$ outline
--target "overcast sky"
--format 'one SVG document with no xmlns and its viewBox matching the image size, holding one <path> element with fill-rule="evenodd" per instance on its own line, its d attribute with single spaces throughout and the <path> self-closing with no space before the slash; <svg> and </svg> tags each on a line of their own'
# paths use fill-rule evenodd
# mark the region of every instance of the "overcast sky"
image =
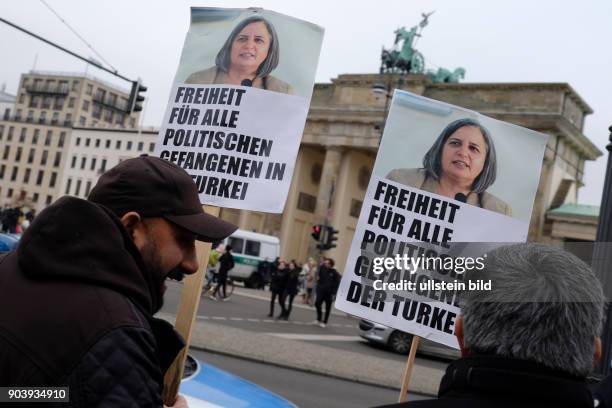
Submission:
<svg viewBox="0 0 612 408">
<path fill-rule="evenodd" d="M 381 46 L 392 46 L 394 29 L 402 26 L 411 27 L 420 21 L 422 13 L 436 10 L 417 45 L 429 67 L 467 68 L 466 82 L 568 82 L 595 112 L 586 119 L 584 132 L 605 154 L 596 162 L 587 162 L 585 185 L 580 191 L 579 202 L 600 205 L 607 156 L 608 128 L 612 123 L 612 1 L 518 0 L 471 1 L 441 0 L 316 1 L 260 0 L 256 3 L 230 0 L 201 3 L 191 1 L 97 0 L 46 0 L 49 5 L 111 64 L 122 74 L 130 78 L 142 78 L 148 89 L 144 125 L 160 126 L 189 22 L 189 7 L 195 6 L 244 7 L 257 6 L 283 13 L 318 24 L 326 29 L 316 80 L 324 83 L 342 73 L 377 73 Z M 20 74 L 31 69 L 89 73 L 127 88 L 128 85 L 6 25 L 0 23 L 0 83 L 6 83 L 7 91 L 15 94 Z M 0 1 L 0 16 L 82 55 L 99 59 L 40 0 Z"/>
</svg>

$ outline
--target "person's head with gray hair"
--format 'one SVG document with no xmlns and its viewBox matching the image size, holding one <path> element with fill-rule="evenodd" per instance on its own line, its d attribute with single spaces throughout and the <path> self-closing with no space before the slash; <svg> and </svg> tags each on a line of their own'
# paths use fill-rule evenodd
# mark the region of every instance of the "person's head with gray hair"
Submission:
<svg viewBox="0 0 612 408">
<path fill-rule="evenodd" d="M 216 56 L 216 65 L 218 69 L 228 74 L 232 66 L 237 62 L 232 60 L 232 48 L 238 46 L 236 41 L 240 41 L 242 36 L 244 35 L 243 30 L 253 27 L 257 24 L 263 25 L 268 33 L 258 33 L 258 41 L 262 41 L 262 49 L 267 49 L 266 55 L 256 55 L 252 57 L 250 61 L 255 61 L 264 60 L 257 64 L 255 73 L 257 77 L 263 78 L 269 75 L 277 66 L 279 62 L 279 41 L 278 36 L 274 27 L 269 21 L 259 16 L 253 16 L 241 21 L 233 30 Z"/>
<path fill-rule="evenodd" d="M 484 147 L 477 142 L 465 143 L 471 154 L 474 153 L 475 159 L 469 158 L 462 162 L 457 156 L 448 159 L 453 163 L 452 170 L 457 170 L 457 173 L 462 173 L 471 180 L 471 192 L 482 193 L 495 182 L 497 171 L 497 159 L 494 145 L 489 131 L 475 119 L 464 118 L 453 121 L 444 128 L 434 143 L 423 158 L 423 166 L 428 176 L 439 182 L 448 170 L 446 166 L 452 164 L 443 162 L 444 151 L 446 146 L 454 146 L 468 140 L 459 141 L 457 137 L 450 138 L 463 128 L 476 128 L 482 136 Z"/>
<path fill-rule="evenodd" d="M 600 283 L 588 265 L 575 256 L 559 248 L 538 244 L 529 243 L 501 247 L 488 253 L 482 270 L 473 269 L 466 273 L 465 279 L 492 281 L 491 291 L 469 291 L 463 294 L 462 315 L 457 319 L 455 330 L 463 354 L 479 354 L 492 355 L 536 362 L 550 368 L 563 371 L 579 377 L 585 377 L 599 358 L 601 351 L 600 333 L 603 313 L 604 297 Z"/>
</svg>

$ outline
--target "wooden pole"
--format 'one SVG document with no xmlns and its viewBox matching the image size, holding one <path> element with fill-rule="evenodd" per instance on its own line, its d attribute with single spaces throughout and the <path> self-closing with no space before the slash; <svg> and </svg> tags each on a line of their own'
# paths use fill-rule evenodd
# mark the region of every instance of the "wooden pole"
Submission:
<svg viewBox="0 0 612 408">
<path fill-rule="evenodd" d="M 402 380 L 400 393 L 398 402 L 404 402 L 407 400 L 407 396 L 408 388 L 410 381 L 414 365 L 414 361 L 420 338 L 419 336 L 414 335 L 412 339 L 411 345 L 405 369 Z"/>
<path fill-rule="evenodd" d="M 168 369 L 164 378 L 164 386 L 162 397 L 165 405 L 170 406 L 174 405 L 178 392 L 184 369 L 184 365 L 190 343 L 193 325 L 197 314 L 204 278 L 206 274 L 211 247 L 211 243 L 205 243 L 200 241 L 196 241 L 196 252 L 199 265 L 199 268 L 197 273 L 185 277 L 178 308 L 176 314 L 175 329 L 184 339 L 186 343 L 185 347 L 178 355 L 173 363 Z M 207 213 L 215 216 L 219 216 L 220 208 L 211 206 L 203 206 Z"/>
</svg>

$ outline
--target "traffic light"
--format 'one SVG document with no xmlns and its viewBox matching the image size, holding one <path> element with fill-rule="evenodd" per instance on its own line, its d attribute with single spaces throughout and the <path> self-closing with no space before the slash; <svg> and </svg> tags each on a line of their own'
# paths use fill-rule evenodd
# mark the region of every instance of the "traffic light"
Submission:
<svg viewBox="0 0 612 408">
<path fill-rule="evenodd" d="M 316 248 L 323 251 L 331 249 L 336 247 L 335 241 L 337 241 L 337 235 L 339 231 L 330 226 L 321 226 L 322 228 L 319 235 L 320 239 L 319 238 L 319 243 Z"/>
<path fill-rule="evenodd" d="M 127 113 L 129 114 L 135 112 L 139 112 L 143 110 L 142 102 L 146 99 L 144 96 L 139 94 L 146 92 L 147 88 L 141 84 L 140 80 L 136 81 L 133 81 L 129 99 L 128 102 L 128 109 Z"/>
<path fill-rule="evenodd" d="M 322 225 L 314 225 L 312 228 L 311 238 L 312 237 L 316 242 L 320 241 L 321 237 Z"/>
<path fill-rule="evenodd" d="M 327 231 L 325 243 L 326 243 L 327 249 L 335 248 L 337 246 L 335 243 L 338 239 L 337 235 L 339 231 L 330 226 L 327 226 Z"/>
</svg>

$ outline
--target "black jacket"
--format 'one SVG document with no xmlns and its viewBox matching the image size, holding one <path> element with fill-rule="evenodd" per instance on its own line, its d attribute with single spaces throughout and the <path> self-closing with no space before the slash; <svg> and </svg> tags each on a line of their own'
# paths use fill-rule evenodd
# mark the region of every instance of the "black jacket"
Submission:
<svg viewBox="0 0 612 408">
<path fill-rule="evenodd" d="M 338 289 L 341 278 L 340 274 L 333 268 L 328 268 L 322 264 L 319 268 L 317 276 L 317 291 L 331 294 L 335 295 Z"/>
<path fill-rule="evenodd" d="M 87 201 L 65 196 L 42 212 L 25 232 L 17 249 L 0 259 L 0 386 L 70 386 L 70 406 L 74 407 L 121 406 L 161 406 L 162 375 L 184 344 L 170 324 L 152 317 L 162 304 L 161 282 L 146 270 L 139 252 L 118 219 L 109 210 Z"/>
<path fill-rule="evenodd" d="M 449 365 L 441 382 L 437 400 L 426 400 L 385 406 L 386 408 L 395 407 L 418 408 L 540 408 L 593 408 L 593 400 L 584 378 L 577 378 L 565 373 L 549 369 L 533 362 L 490 356 L 471 356 L 455 361 Z"/>
<path fill-rule="evenodd" d="M 294 268 L 292 269 L 288 269 L 286 284 L 285 289 L 285 294 L 294 296 L 297 295 L 299 286 L 299 277 L 301 270 L 298 268 Z"/>
<path fill-rule="evenodd" d="M 233 257 L 231 253 L 232 252 L 225 252 L 220 256 L 219 261 L 219 269 L 218 276 L 221 278 L 227 278 L 228 274 L 228 273 L 234 266 L 235 265 Z"/>
<path fill-rule="evenodd" d="M 612 408 L 612 373 L 606 377 L 600 382 L 593 387 L 594 389 L 593 393 L 595 398 L 599 403 L 598 408 Z"/>
<path fill-rule="evenodd" d="M 285 267 L 284 269 L 280 269 L 276 268 L 272 270 L 271 277 L 270 290 L 274 292 L 280 293 L 282 295 L 287 285 L 288 275 L 289 269 Z"/>
</svg>

